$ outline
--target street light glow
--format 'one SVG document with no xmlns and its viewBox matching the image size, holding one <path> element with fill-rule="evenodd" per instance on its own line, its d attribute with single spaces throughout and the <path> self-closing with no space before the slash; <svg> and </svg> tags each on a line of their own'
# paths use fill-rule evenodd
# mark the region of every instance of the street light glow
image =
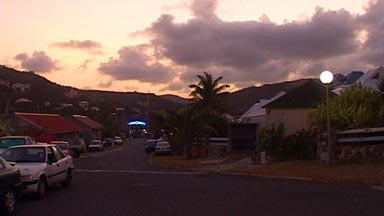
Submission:
<svg viewBox="0 0 384 216">
<path fill-rule="evenodd" d="M 328 71 L 323 71 L 320 76 L 320 79 L 322 83 L 327 84 L 331 83 L 333 80 L 333 76 L 332 72 Z"/>
</svg>

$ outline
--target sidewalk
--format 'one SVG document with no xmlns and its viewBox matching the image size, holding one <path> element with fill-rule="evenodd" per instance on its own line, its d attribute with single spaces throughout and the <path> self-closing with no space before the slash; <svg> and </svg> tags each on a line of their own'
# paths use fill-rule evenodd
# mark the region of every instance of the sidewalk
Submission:
<svg viewBox="0 0 384 216">
<path fill-rule="evenodd" d="M 384 188 L 384 163 L 352 163 L 329 165 L 321 163 L 317 163 L 312 161 L 290 161 L 270 163 L 265 165 L 259 165 L 254 163 L 250 156 L 240 157 L 236 157 L 226 156 L 214 159 L 204 158 L 197 158 L 189 160 L 184 157 L 177 156 L 159 157 L 154 156 L 151 160 L 152 164 L 188 170 L 226 174 L 231 174 L 275 178 L 325 182 L 333 182 L 359 184 L 374 185 Z"/>
<path fill-rule="evenodd" d="M 242 166 L 246 166 L 254 164 L 251 158 L 252 157 L 248 157 L 229 163 L 225 163 L 217 165 L 205 166 L 205 167 L 193 169 L 193 170 L 207 172 L 222 172 L 227 170 L 236 168 Z M 210 161 L 211 160 L 200 161 L 200 163 L 204 164 L 215 163 L 215 162 L 219 163 L 223 161 L 219 159 L 218 160 Z"/>
</svg>

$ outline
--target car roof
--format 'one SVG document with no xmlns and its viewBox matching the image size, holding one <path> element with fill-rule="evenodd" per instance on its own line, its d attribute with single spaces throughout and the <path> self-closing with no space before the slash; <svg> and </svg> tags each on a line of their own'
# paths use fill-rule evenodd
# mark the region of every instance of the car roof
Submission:
<svg viewBox="0 0 384 216">
<path fill-rule="evenodd" d="M 25 145 L 20 145 L 9 147 L 9 149 L 14 148 L 32 148 L 30 147 L 34 148 L 37 147 L 35 148 L 40 147 L 48 147 L 57 146 L 53 144 L 40 143 L 42 144 Z"/>
<path fill-rule="evenodd" d="M 1 138 L 26 138 L 30 136 L 2 136 L 4 137 L 0 137 Z"/>
<path fill-rule="evenodd" d="M 69 144 L 69 142 L 65 141 L 53 140 L 55 141 L 51 141 L 48 143 L 53 144 Z"/>
</svg>

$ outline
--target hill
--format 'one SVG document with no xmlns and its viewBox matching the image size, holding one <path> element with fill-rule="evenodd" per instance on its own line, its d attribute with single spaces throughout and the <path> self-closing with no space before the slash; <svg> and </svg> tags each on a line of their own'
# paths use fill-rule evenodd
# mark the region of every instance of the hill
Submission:
<svg viewBox="0 0 384 216">
<path fill-rule="evenodd" d="M 124 108 L 125 112 L 133 115 L 144 116 L 148 109 L 152 112 L 157 112 L 166 109 L 179 109 L 182 105 L 175 102 L 164 97 L 157 96 L 152 94 L 133 92 L 120 92 L 89 90 L 81 90 L 76 88 L 60 85 L 52 82 L 41 76 L 32 72 L 21 72 L 4 66 L 0 66 L 0 112 L 3 112 L 8 106 L 12 110 L 21 112 L 25 111 L 32 112 L 61 113 L 71 112 L 78 113 L 84 111 L 84 107 L 79 106 L 80 102 L 85 101 L 88 103 L 87 108 L 95 107 L 107 112 L 115 112 L 117 108 Z M 18 103 L 17 100 L 22 98 L 25 99 Z"/>
<path fill-rule="evenodd" d="M 52 113 L 71 113 L 82 114 L 83 110 L 79 105 L 80 102 L 87 101 L 89 108 L 96 107 L 105 112 L 113 113 L 118 108 L 124 108 L 125 115 L 132 116 L 145 116 L 148 111 L 153 112 L 158 112 L 165 109 L 177 110 L 191 103 L 191 99 L 187 99 L 174 95 L 164 95 L 158 96 L 153 94 L 134 92 L 121 92 L 90 90 L 83 90 L 54 83 L 41 76 L 32 72 L 21 72 L 4 66 L 0 66 L 0 113 L 7 109 L 7 101 L 9 101 L 9 107 L 15 111 L 41 112 Z M 257 102 L 261 99 L 267 99 L 272 97 L 281 91 L 287 92 L 304 83 L 306 79 L 300 80 L 271 84 L 266 84 L 258 87 L 252 86 L 229 94 L 227 105 L 228 114 L 238 117 L 240 116 Z M 31 103 L 14 103 L 17 99 L 24 98 L 31 101 Z"/>
</svg>

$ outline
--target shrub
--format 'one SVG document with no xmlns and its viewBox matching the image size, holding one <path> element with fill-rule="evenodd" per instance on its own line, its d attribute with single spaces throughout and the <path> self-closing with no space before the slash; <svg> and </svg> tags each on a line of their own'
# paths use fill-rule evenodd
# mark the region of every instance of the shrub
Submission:
<svg viewBox="0 0 384 216">
<path fill-rule="evenodd" d="M 316 143 L 315 134 L 313 130 L 301 130 L 292 135 L 285 137 L 283 142 L 281 146 L 281 160 L 295 160 L 310 159 L 314 159 L 316 156 L 317 147 Z"/>
</svg>

